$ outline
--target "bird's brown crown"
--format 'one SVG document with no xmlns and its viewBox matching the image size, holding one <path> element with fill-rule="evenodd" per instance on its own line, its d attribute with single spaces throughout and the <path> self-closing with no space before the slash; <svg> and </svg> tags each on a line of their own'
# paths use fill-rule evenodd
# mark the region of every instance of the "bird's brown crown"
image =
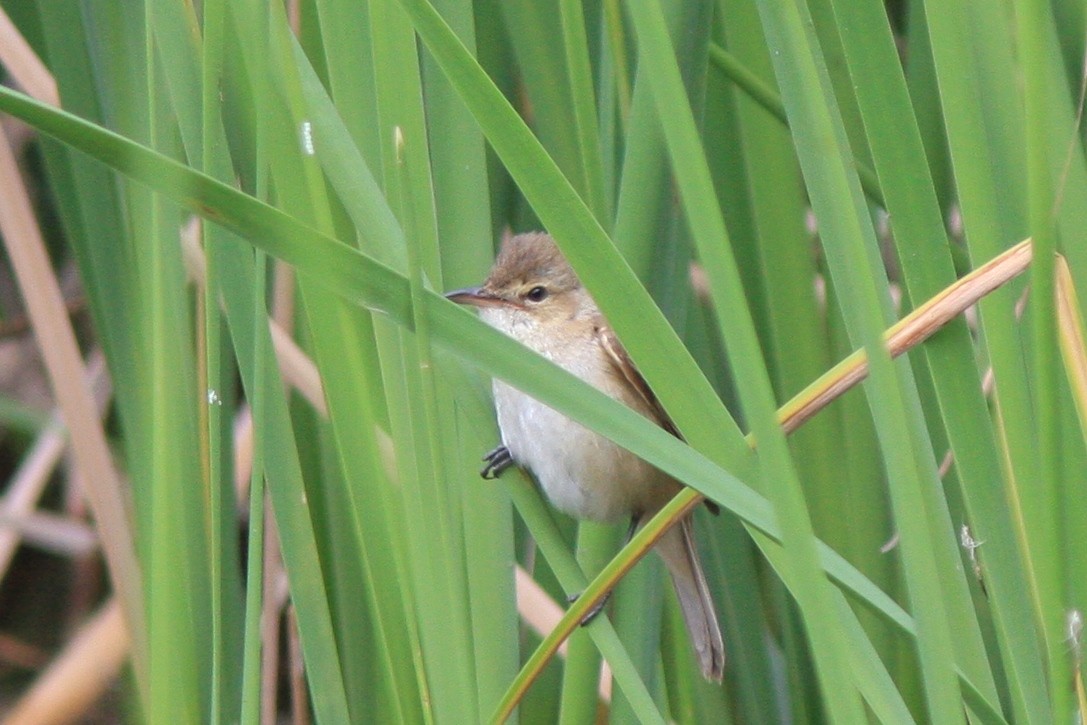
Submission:
<svg viewBox="0 0 1087 725">
<path fill-rule="evenodd" d="M 484 286 L 492 290 L 506 290 L 534 282 L 547 281 L 551 293 L 570 291 L 579 288 L 581 285 L 574 271 L 550 236 L 542 232 L 531 232 L 507 237 Z"/>
</svg>

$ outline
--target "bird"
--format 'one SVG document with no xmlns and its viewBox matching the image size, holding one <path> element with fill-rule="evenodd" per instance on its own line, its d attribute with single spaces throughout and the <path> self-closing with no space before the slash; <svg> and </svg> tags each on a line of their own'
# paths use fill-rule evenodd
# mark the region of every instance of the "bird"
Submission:
<svg viewBox="0 0 1087 725">
<path fill-rule="evenodd" d="M 675 435 L 682 438 L 594 301 L 550 235 L 541 231 L 506 236 L 491 270 L 481 286 L 450 291 L 445 296 L 454 302 L 477 308 L 482 320 Z M 494 478 L 514 463 L 530 471 L 553 506 L 574 518 L 609 523 L 629 519 L 628 538 L 681 490 L 681 483 L 632 453 L 497 378 L 493 383 L 494 402 L 502 443 L 484 457 L 483 478 Z M 668 568 L 701 672 L 708 681 L 722 681 L 726 650 L 694 537 L 693 520 L 690 513 L 663 535 L 654 548 Z"/>
</svg>

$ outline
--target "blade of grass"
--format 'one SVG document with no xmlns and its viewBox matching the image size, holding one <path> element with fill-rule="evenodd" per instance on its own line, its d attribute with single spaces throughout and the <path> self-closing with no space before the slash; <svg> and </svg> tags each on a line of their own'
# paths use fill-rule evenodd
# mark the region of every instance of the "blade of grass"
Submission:
<svg viewBox="0 0 1087 725">
<path fill-rule="evenodd" d="M 442 451 L 453 501 L 460 506 L 459 525 L 463 531 L 464 561 L 479 710 L 488 713 L 502 695 L 504 684 L 516 670 L 519 659 L 518 643 L 512 638 L 486 636 L 487 631 L 512 631 L 517 625 L 516 595 L 507 573 L 514 562 L 514 512 L 506 496 L 494 496 L 489 487 L 469 484 L 478 470 L 479 454 L 498 440 L 488 411 L 481 426 L 475 417 L 471 439 L 482 439 L 482 443 L 466 444 L 461 434 L 442 436 Z M 423 88 L 436 222 L 441 250 L 441 278 L 447 288 L 477 283 L 492 254 L 492 211 L 479 200 L 479 191 L 488 187 L 486 147 L 481 133 L 457 94 L 428 55 L 422 55 Z M 486 12 L 478 6 L 451 1 L 438 4 L 438 9 L 470 52 L 477 53 L 477 24 Z M 439 360 L 436 382 L 440 391 L 441 429 L 446 432 L 459 428 L 456 414 L 462 387 Z"/>
<path fill-rule="evenodd" d="M 824 624 L 834 620 L 831 585 L 818 570 L 815 539 L 793 461 L 776 418 L 773 394 L 752 321 L 745 301 L 734 256 L 728 250 L 728 236 L 714 193 L 688 100 L 684 97 L 677 67 L 659 6 L 632 2 L 628 7 L 638 33 L 641 62 L 649 65 L 653 91 L 685 211 L 705 269 L 710 279 L 710 292 L 722 321 L 722 331 L 737 380 L 743 406 L 757 440 L 762 480 L 770 487 L 766 489 L 784 533 L 783 543 L 795 579 L 793 593 L 805 621 L 829 718 L 846 722 L 862 717 L 862 705 L 853 688 L 838 679 L 846 675 L 845 661 L 846 643 Z"/>
<path fill-rule="evenodd" d="M 296 436 L 291 423 L 277 369 L 268 367 L 272 348 L 268 341 L 256 345 L 254 335 L 267 336 L 267 322 L 252 320 L 253 303 L 248 296 L 256 282 L 255 262 L 241 246 L 231 243 L 211 251 L 220 255 L 224 279 L 233 280 L 222 292 L 246 392 L 252 400 L 258 382 L 252 374 L 258 346 L 268 360 L 260 364 L 267 375 L 262 389 L 265 403 L 265 477 L 280 540 L 291 596 L 296 608 L 303 651 L 309 675 L 308 680 L 317 718 L 349 719 L 343 673 L 328 594 L 327 575 L 321 564 L 318 536 L 307 497 Z M 282 52 L 272 33 L 278 19 L 265 17 L 263 9 L 255 5 L 234 9 L 231 30 L 238 39 L 242 59 L 248 63 L 247 85 L 252 89 L 257 106 L 256 183 L 258 190 L 270 187 L 278 170 L 268 162 L 284 158 L 273 150 L 282 147 L 283 112 L 279 95 L 270 88 L 274 77 L 263 64 L 270 62 L 269 54 Z M 255 37 L 239 30 L 254 27 L 266 29 Z"/>
<path fill-rule="evenodd" d="M 466 721 L 479 720 L 473 638 L 467 588 L 464 537 L 459 489 L 453 486 L 441 447 L 440 432 L 454 428 L 448 407 L 437 403 L 449 394 L 436 383 L 430 364 L 430 338 L 428 327 L 415 324 L 421 311 L 418 300 L 424 277 L 433 284 L 441 285 L 437 222 L 417 41 L 408 17 L 394 0 L 370 5 L 384 186 L 394 212 L 401 221 L 408 249 L 412 334 L 403 329 L 389 336 L 380 348 L 386 380 L 395 380 L 390 406 L 390 421 L 402 478 L 401 484 L 407 518 L 409 569 L 416 607 L 434 612 L 430 617 L 417 613 L 426 681 L 435 717 Z"/>
<path fill-rule="evenodd" d="M 183 273 L 178 246 L 165 241 L 177 239 L 167 200 L 147 194 L 142 210 L 136 208 L 135 232 L 147 234 L 152 242 L 143 249 L 141 265 L 149 283 L 144 297 L 144 334 L 150 342 L 151 355 L 143 372 L 148 386 L 146 417 L 154 424 L 140 443 L 148 446 L 148 469 L 136 471 L 148 476 L 150 486 L 137 501 L 136 509 L 147 576 L 144 584 L 148 605 L 151 697 L 148 712 L 151 719 L 174 718 L 183 723 L 198 723 L 206 712 L 197 681 L 199 649 L 196 625 L 207 623 L 202 608 L 210 602 L 203 597 L 207 581 L 201 575 L 205 529 L 201 517 L 199 489 L 190 485 L 192 470 L 197 461 L 194 448 L 195 380 L 187 363 L 192 359 L 179 349 L 189 337 L 180 293 L 184 292 Z M 162 111 L 152 110 L 152 119 Z"/>
<path fill-rule="evenodd" d="M 201 407 L 205 422 L 203 439 L 205 467 L 204 473 L 209 520 L 211 648 L 211 684 L 210 723 L 220 725 L 237 717 L 240 703 L 236 674 L 241 669 L 237 663 L 238 643 L 236 623 L 239 617 L 237 562 L 240 558 L 233 534 L 233 516 L 235 501 L 227 456 L 229 428 L 224 427 L 224 360 L 228 359 L 222 340 L 223 324 L 217 292 L 222 284 L 218 268 L 214 263 L 218 256 L 213 254 L 211 262 L 205 264 L 203 295 L 203 332 L 197 335 L 204 349 L 202 390 L 207 392 Z M 220 179 L 225 171 L 219 90 L 223 77 L 223 57 L 225 30 L 225 3 L 215 0 L 204 5 L 201 69 L 201 170 Z M 220 244 L 225 231 L 211 225 L 201 225 L 205 249 Z"/>
<path fill-rule="evenodd" d="M 412 653 L 419 653 L 418 632 L 407 605 L 412 600 L 407 573 L 408 563 L 401 545 L 391 549 L 386 542 L 400 540 L 393 532 L 406 515 L 398 485 L 380 465 L 379 428 L 387 425 L 387 393 L 381 389 L 382 375 L 374 343 L 381 340 L 380 329 L 367 312 L 340 305 L 325 312 L 312 310 L 310 317 L 317 325 L 336 327 L 321 337 L 322 366 L 334 388 L 327 393 L 333 422 L 332 434 L 345 486 L 346 503 L 372 593 L 371 606 L 376 615 L 364 622 L 378 645 L 384 666 L 374 672 L 397 718 L 421 719 L 420 703 L 421 666 Z M 362 248 L 399 268 L 406 268 L 403 234 L 343 121 L 299 45 L 293 44 L 294 66 L 305 108 L 301 113 L 313 131 L 315 161 L 321 165 L 357 227 Z M 359 691 L 354 707 L 371 707 L 360 683 L 351 681 L 348 686 Z M 338 64 L 329 64 L 335 88 L 341 72 Z M 365 44 L 363 38 L 341 39 L 352 48 Z M 309 294 L 309 306 L 321 302 Z M 344 589 L 345 604 L 354 596 Z M 357 666 L 369 666 L 362 657 Z M 373 485 L 374 481 L 386 481 L 386 485 Z M 356 97 L 349 92 L 346 103 Z M 337 348 L 329 353 L 329 343 Z M 352 611 L 340 616 L 356 616 Z"/>
<path fill-rule="evenodd" d="M 1048 5 L 1028 0 L 1017 5 L 1016 22 L 1018 57 L 1022 66 L 1029 222 L 1037 253 L 1031 273 L 1030 325 L 1032 356 L 1032 387 L 1039 468 L 1023 502 L 1025 523 L 1032 528 L 1031 545 L 1037 553 L 1035 571 L 1041 628 L 1048 643 L 1047 671 L 1053 682 L 1066 683 L 1072 676 L 1066 654 L 1066 614 L 1069 604 L 1065 557 L 1043 555 L 1064 550 L 1066 520 L 1061 511 L 1061 489 L 1071 482 L 1063 469 L 1059 384 L 1055 258 L 1059 234 L 1054 214 L 1053 161 L 1049 155 L 1050 146 L 1048 117 L 1054 110 L 1049 99 L 1048 86 L 1054 81 L 1047 72 L 1047 29 L 1052 20 Z M 1050 687 L 1051 715 L 1060 722 L 1075 718 L 1074 702 L 1068 687 Z"/>
<path fill-rule="evenodd" d="M 974 536 L 991 544 L 985 551 L 987 587 L 997 627 L 1017 719 L 1046 723 L 1051 718 L 1045 708 L 1045 680 L 1038 663 L 1038 644 L 1029 628 L 1021 626 L 1031 615 L 1023 564 L 1013 539 L 1002 534 L 1014 528 L 1000 487 L 1001 462 L 966 324 L 949 325 L 939 339 L 924 348 L 950 444 Z M 881 81 L 874 82 L 872 67 L 898 68 L 898 56 L 882 10 L 837 2 L 845 48 L 875 164 L 886 197 L 893 226 L 903 280 L 912 300 L 926 299 L 951 283 L 955 276 L 935 192 L 928 180 L 922 142 L 912 115 L 903 74 L 881 74 Z M 947 585 L 949 611 L 959 625 L 953 628 L 959 664 L 991 701 L 997 702 L 996 688 L 964 581 Z M 866 32 L 855 32 L 862 24 Z"/>
<path fill-rule="evenodd" d="M 866 389 L 886 463 L 902 549 L 911 606 L 919 624 L 918 651 L 922 665 L 928 717 L 941 722 L 962 721 L 961 696 L 953 668 L 954 654 L 938 568 L 939 534 L 929 527 L 940 506 L 935 490 L 936 468 L 926 435 L 919 423 L 917 393 L 902 364 L 895 367 L 879 339 L 888 308 L 886 287 L 877 283 L 883 273 L 878 257 L 876 242 L 831 90 L 805 9 L 760 1 L 759 5 L 771 48 L 777 49 L 773 59 L 814 210 L 818 217 L 832 275 L 839 291 L 850 295 L 841 305 L 852 341 L 867 350 L 873 379 Z M 824 152 L 829 142 L 832 153 Z"/>
<path fill-rule="evenodd" d="M 559 0 L 559 7 L 568 84 L 572 101 L 571 108 L 577 155 L 581 160 L 581 178 L 577 186 L 590 209 L 606 228 L 611 217 L 603 184 L 603 164 L 597 120 L 598 106 L 594 90 L 584 14 L 582 4 L 577 0 Z"/>
<path fill-rule="evenodd" d="M 729 91 L 736 98 L 737 132 L 743 145 L 731 153 L 709 152 L 725 168 L 743 167 L 743 177 L 719 181 L 719 186 L 730 183 L 748 193 L 752 230 L 735 229 L 744 206 L 734 211 L 723 201 L 724 211 L 739 254 L 746 245 L 754 248 L 738 260 L 759 329 L 778 401 L 786 400 L 830 365 L 832 348 L 849 347 L 836 341 L 833 303 L 822 304 L 817 293 L 819 265 L 810 231 L 806 227 L 807 201 L 779 96 L 774 92 L 781 119 L 768 115 L 760 104 L 745 97 L 745 93 Z M 875 439 L 863 402 L 852 396 L 794 434 L 790 442 L 804 486 L 815 533 L 886 591 L 893 592 L 897 584 L 891 559 L 878 550 L 889 535 L 886 495 L 881 483 Z M 766 80 L 764 88 L 773 82 L 773 68 L 755 5 L 747 2 L 722 3 L 725 41 L 746 66 Z M 887 656 L 892 644 L 889 631 L 865 614 L 865 624 L 880 653 Z M 806 664 L 807 655 L 802 650 L 783 654 L 792 672 Z M 864 511 L 866 515 L 841 518 L 842 510 Z"/>
<path fill-rule="evenodd" d="M 743 92 L 784 125 L 788 126 L 788 121 L 780 95 L 753 71 L 733 54 L 718 44 L 710 44 L 709 49 L 709 57 L 711 64 L 740 88 Z M 856 169 L 866 195 L 877 204 L 884 206 L 883 194 L 875 172 L 867 163 L 857 160 Z"/>
<path fill-rule="evenodd" d="M 325 594 L 326 588 L 308 508 L 296 447 L 281 383 L 273 360 L 269 360 L 264 391 L 267 406 L 266 453 L 266 477 L 289 577 L 291 596 L 299 616 L 299 626 L 314 706 L 318 718 L 332 717 L 334 722 L 346 722 L 349 718 L 340 672 L 336 642 Z M 225 278 L 234 281 L 222 288 L 226 316 L 230 324 L 244 385 L 250 398 L 257 393 L 252 375 L 255 343 L 252 337 L 253 324 L 249 291 L 255 282 L 252 253 L 235 242 L 210 251 L 220 255 L 219 263 Z M 262 346 L 268 356 L 271 347 L 270 342 Z M 267 335 L 267 327 L 260 327 L 259 334 Z"/>
<path fill-rule="evenodd" d="M 568 65 L 569 54 L 579 52 L 564 46 L 569 36 L 564 35 L 560 0 L 506 0 L 500 7 L 506 30 L 514 40 L 512 46 L 519 82 L 527 100 L 526 118 L 544 147 L 583 198 L 599 197 L 603 189 L 594 191 L 582 185 L 592 177 L 588 165 L 592 159 L 582 156 L 580 143 L 590 141 L 578 133 L 578 108 L 587 101 L 572 96 L 577 90 L 571 84 L 573 70 Z M 439 56 L 434 59 L 439 69 L 443 65 Z M 585 43 L 583 36 L 574 42 Z M 591 143 L 599 143 L 595 137 Z M 607 220 L 599 219 L 601 225 Z M 443 69 L 448 78 L 448 69 Z"/>
<path fill-rule="evenodd" d="M 809 230 L 805 229 L 806 201 L 786 126 L 767 115 L 722 73 L 710 71 L 708 92 L 719 119 L 706 118 L 703 141 L 749 304 L 777 400 L 783 400 L 827 366 L 827 339 L 813 279 L 816 271 Z M 784 670 L 778 677 L 791 693 L 787 706 L 762 708 L 764 718 L 789 708 L 797 721 L 808 721 L 818 707 L 818 686 L 797 610 L 780 580 L 765 591 L 763 605 L 741 610 L 739 626 L 758 638 L 766 628 L 778 633 Z M 811 457 L 812 445 L 836 420 L 837 414 L 823 417 L 789 442 L 803 484 L 814 529 L 826 541 L 857 564 L 855 553 L 841 547 L 844 535 L 854 527 L 840 525 L 834 497 L 851 495 L 857 468 L 821 454 Z M 719 2 L 718 14 L 725 19 L 715 39 L 743 57 L 745 63 L 772 81 L 772 69 L 755 5 L 749 2 Z M 776 690 L 768 673 L 750 684 Z M 821 469 L 834 476 L 834 487 L 821 487 Z M 721 344 L 710 355 L 722 356 Z M 708 289 L 700 295 L 709 304 Z M 748 621 L 762 614 L 765 621 Z M 714 46 L 709 50 L 713 67 Z M 858 438 L 854 428 L 849 440 Z"/>
<path fill-rule="evenodd" d="M 1002 14 L 975 13 L 968 4 L 955 1 L 925 4 L 925 23 L 929 34 L 967 246 L 972 259 L 991 257 L 1010 238 L 1021 238 L 1026 228 L 1022 131 L 1021 104 L 1016 87 L 1002 82 L 1012 70 L 1006 19 Z M 1029 532 L 1023 528 L 1022 512 L 1025 483 L 1041 468 L 1036 456 L 1037 444 L 1030 422 L 1033 417 L 1022 353 L 1025 343 L 1016 324 L 1014 308 L 1019 294 L 1013 289 L 989 296 L 979 307 L 985 353 L 994 373 L 998 434 L 1004 466 L 1005 496 L 1014 515 L 1016 540 L 1027 561 L 1026 573 L 1035 619 L 1040 617 L 1034 559 L 1038 556 L 1029 546 Z M 984 66 L 979 65 L 978 58 L 986 58 Z"/>
<path fill-rule="evenodd" d="M 252 338 L 256 344 L 252 359 L 254 367 L 251 373 L 254 384 L 253 395 L 249 398 L 254 422 L 253 432 L 252 467 L 250 472 L 245 621 L 243 677 L 240 693 L 241 705 L 240 722 L 255 725 L 261 721 L 262 613 L 264 609 L 265 523 L 264 449 L 265 409 L 265 375 L 264 366 L 267 356 L 264 347 L 266 337 L 260 329 L 254 329 Z M 266 258 L 258 251 L 255 261 L 255 283 L 252 288 L 252 320 L 256 327 L 266 322 Z"/>
</svg>

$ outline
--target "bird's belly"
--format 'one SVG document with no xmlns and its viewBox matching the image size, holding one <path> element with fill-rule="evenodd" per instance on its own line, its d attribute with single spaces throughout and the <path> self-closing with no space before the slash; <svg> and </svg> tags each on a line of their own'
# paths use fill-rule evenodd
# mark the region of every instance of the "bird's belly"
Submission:
<svg viewBox="0 0 1087 725">
<path fill-rule="evenodd" d="M 556 508 L 577 518 L 606 522 L 613 522 L 645 510 L 655 498 L 654 489 L 667 483 L 668 479 L 656 469 L 629 452 L 545 405 L 503 383 L 495 381 L 495 397 L 498 420 L 504 443 L 515 461 L 532 471 L 544 493 Z"/>
</svg>

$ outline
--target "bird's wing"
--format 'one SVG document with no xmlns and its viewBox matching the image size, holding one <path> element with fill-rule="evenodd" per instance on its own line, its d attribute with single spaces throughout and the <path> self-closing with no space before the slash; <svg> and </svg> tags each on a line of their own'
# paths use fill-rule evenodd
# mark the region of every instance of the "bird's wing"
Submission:
<svg viewBox="0 0 1087 725">
<path fill-rule="evenodd" d="M 610 361 L 617 375 L 626 380 L 643 401 L 663 428 L 676 437 L 683 440 L 682 436 L 633 362 L 610 326 L 601 321 L 595 326 L 596 338 Z"/>
<path fill-rule="evenodd" d="M 611 364 L 616 374 L 625 379 L 643 400 L 658 422 L 664 429 L 680 440 L 684 439 L 629 356 L 612 329 L 601 318 L 594 327 L 596 338 Z M 720 510 L 717 503 L 707 498 L 703 503 L 716 516 Z"/>
</svg>

